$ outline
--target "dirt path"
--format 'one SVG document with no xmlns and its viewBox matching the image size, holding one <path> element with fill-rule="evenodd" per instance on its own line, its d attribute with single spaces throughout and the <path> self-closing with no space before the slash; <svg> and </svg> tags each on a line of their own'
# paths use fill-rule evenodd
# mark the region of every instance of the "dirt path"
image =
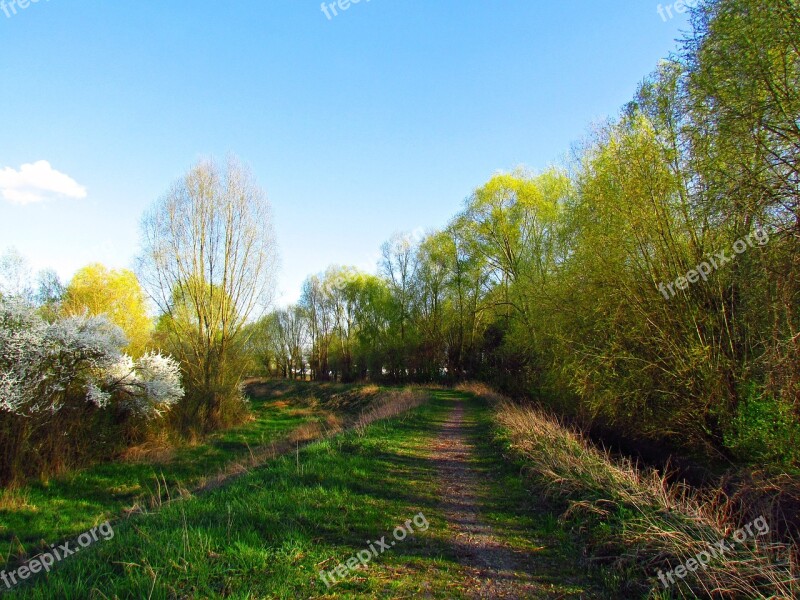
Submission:
<svg viewBox="0 0 800 600">
<path fill-rule="evenodd" d="M 529 559 L 510 548 L 481 517 L 480 502 L 482 487 L 481 480 L 470 464 L 473 454 L 473 450 L 464 432 L 464 405 L 459 401 L 452 411 L 433 447 L 433 458 L 438 468 L 440 494 L 443 499 L 443 509 L 459 561 L 468 573 L 470 594 L 473 598 L 533 598 L 552 597 L 540 584 L 534 581 L 531 573 L 533 568 Z"/>
</svg>

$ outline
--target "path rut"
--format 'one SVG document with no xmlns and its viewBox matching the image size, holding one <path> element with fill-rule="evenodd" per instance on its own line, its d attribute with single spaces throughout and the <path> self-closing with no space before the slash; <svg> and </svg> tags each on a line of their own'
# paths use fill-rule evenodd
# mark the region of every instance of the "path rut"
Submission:
<svg viewBox="0 0 800 600">
<path fill-rule="evenodd" d="M 478 474 L 470 465 L 473 455 L 473 450 L 464 431 L 464 404 L 458 401 L 433 446 L 433 459 L 437 466 L 439 479 L 440 495 L 443 499 L 443 508 L 458 559 L 465 569 L 470 580 L 470 596 L 474 598 L 534 598 L 551 597 L 533 578 L 530 572 L 530 561 L 506 545 L 481 516 L 480 503 L 482 484 Z"/>
</svg>

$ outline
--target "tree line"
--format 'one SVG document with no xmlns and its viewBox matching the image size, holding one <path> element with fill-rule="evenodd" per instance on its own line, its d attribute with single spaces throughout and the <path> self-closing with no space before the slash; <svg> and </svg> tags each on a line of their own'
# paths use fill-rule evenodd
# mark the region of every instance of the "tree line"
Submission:
<svg viewBox="0 0 800 600">
<path fill-rule="evenodd" d="M 565 163 L 537 173 L 522 169 L 496 175 L 469 196 L 462 211 L 443 230 L 430 232 L 420 239 L 398 234 L 385 244 L 376 275 L 337 265 L 307 279 L 299 302 L 255 324 L 251 353 L 273 374 L 322 380 L 429 381 L 482 378 L 544 403 L 562 413 L 598 420 L 625 432 L 752 461 L 797 462 L 800 435 L 800 214 L 798 210 L 800 137 L 800 8 L 792 0 L 718 0 L 701 2 L 692 10 L 692 28 L 675 55 L 659 64 L 618 116 L 589 131 Z"/>
</svg>

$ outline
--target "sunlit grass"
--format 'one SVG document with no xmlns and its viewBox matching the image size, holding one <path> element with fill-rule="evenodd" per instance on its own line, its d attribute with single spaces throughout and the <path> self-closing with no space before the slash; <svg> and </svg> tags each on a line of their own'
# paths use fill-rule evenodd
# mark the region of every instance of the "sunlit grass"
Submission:
<svg viewBox="0 0 800 600">
<path fill-rule="evenodd" d="M 251 398 L 252 418 L 242 426 L 213 435 L 199 443 L 177 447 L 164 447 L 151 451 L 131 452 L 125 460 L 100 464 L 46 480 L 32 482 L 18 489 L 4 490 L 0 496 L 0 564 L 19 555 L 32 553 L 47 545 L 78 534 L 107 519 L 114 518 L 127 510 L 148 509 L 158 505 L 169 496 L 194 487 L 229 463 L 246 456 L 260 446 L 269 445 L 303 424 L 328 419 L 328 413 L 318 406 L 312 409 L 289 397 L 277 402 L 270 393 Z"/>
<path fill-rule="evenodd" d="M 115 538 L 61 564 L 58 569 L 11 595 L 23 598 L 190 598 L 411 598 L 465 598 L 471 593 L 443 512 L 436 464 L 429 458 L 430 447 L 460 393 L 436 392 L 432 401 L 401 416 L 307 446 L 256 469 L 218 490 L 165 506 L 159 513 L 137 516 L 118 525 Z M 491 441 L 489 413 L 481 401 L 470 401 L 466 433 L 478 449 L 472 465 L 487 484 L 486 516 L 512 549 L 541 554 L 545 559 L 536 580 L 542 583 L 542 597 L 580 597 L 576 555 L 554 517 L 532 507 L 533 500 L 515 469 L 508 467 Z M 328 589 L 317 574 L 323 569 L 330 570 L 421 511 L 430 525 Z"/>
</svg>

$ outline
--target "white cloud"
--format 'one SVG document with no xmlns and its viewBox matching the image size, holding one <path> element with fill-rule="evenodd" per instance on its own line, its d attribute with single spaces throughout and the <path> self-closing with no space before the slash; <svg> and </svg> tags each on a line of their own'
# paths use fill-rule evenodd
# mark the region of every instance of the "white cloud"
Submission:
<svg viewBox="0 0 800 600">
<path fill-rule="evenodd" d="M 34 163 L 23 164 L 18 171 L 10 167 L 0 170 L 0 194 L 4 199 L 16 204 L 22 205 L 40 202 L 58 197 L 79 198 L 84 198 L 87 194 L 86 188 L 80 185 L 71 177 L 52 168 L 48 161 L 41 160 Z"/>
</svg>

